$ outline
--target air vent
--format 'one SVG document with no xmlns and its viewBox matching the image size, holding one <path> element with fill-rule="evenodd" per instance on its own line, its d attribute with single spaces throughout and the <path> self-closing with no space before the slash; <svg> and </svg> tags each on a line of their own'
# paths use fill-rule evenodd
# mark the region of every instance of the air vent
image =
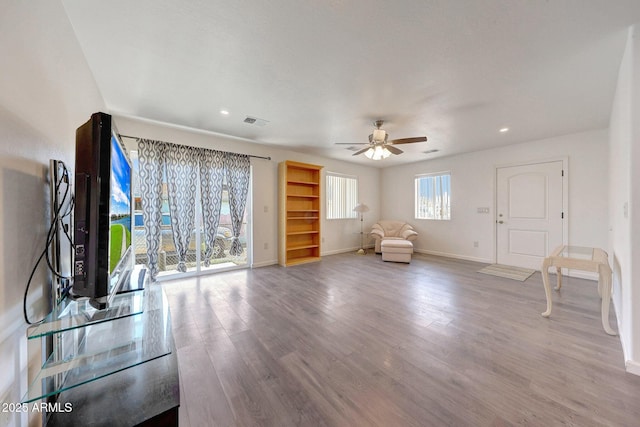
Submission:
<svg viewBox="0 0 640 427">
<path fill-rule="evenodd" d="M 440 151 L 437 149 L 433 149 L 429 150 L 422 152 L 425 154 L 429 154 L 434 153 Z"/>
<path fill-rule="evenodd" d="M 250 116 L 248 116 L 244 119 L 244 123 L 257 126 L 265 126 L 269 121 L 262 119 Z"/>
</svg>

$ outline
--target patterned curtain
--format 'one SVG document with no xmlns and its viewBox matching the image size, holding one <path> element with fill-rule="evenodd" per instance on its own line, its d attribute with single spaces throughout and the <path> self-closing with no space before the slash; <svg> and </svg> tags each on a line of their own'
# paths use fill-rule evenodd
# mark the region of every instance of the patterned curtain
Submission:
<svg viewBox="0 0 640 427">
<path fill-rule="evenodd" d="M 202 149 L 200 153 L 200 177 L 201 193 L 202 211 L 204 227 L 204 232 L 202 237 L 205 244 L 205 250 L 203 254 L 203 259 L 205 267 L 209 267 L 211 258 L 214 254 L 217 232 L 222 201 L 222 195 L 224 176 L 224 153 L 219 151 Z"/>
<path fill-rule="evenodd" d="M 167 177 L 167 187 L 172 229 L 178 260 L 177 271 L 186 272 L 186 259 L 192 232 L 195 224 L 195 204 L 198 173 L 198 150 L 192 147 L 166 143 L 164 155 Z"/>
<path fill-rule="evenodd" d="M 249 156 L 241 154 L 231 153 L 226 152 L 224 155 L 227 183 L 229 194 L 229 201 L 233 233 L 233 239 L 229 254 L 237 256 L 243 254 L 243 249 L 239 240 L 244 214 L 248 192 L 250 179 L 250 161 Z"/>
<path fill-rule="evenodd" d="M 138 139 L 139 173 L 142 202 L 143 215 L 147 248 L 147 265 L 150 271 L 152 280 L 155 280 L 158 273 L 158 255 L 160 246 L 162 217 L 162 187 L 164 164 L 163 158 L 164 146 L 163 142 L 144 139 Z"/>
</svg>

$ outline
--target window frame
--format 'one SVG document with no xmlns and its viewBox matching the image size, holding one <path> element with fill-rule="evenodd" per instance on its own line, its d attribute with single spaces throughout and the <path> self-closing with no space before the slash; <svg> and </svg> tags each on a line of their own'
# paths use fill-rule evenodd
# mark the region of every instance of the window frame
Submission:
<svg viewBox="0 0 640 427">
<path fill-rule="evenodd" d="M 325 220 L 332 220 L 357 219 L 359 215 L 353 209 L 359 202 L 359 181 L 358 176 L 328 171 L 325 173 Z M 329 208 L 329 202 L 332 200 L 329 195 L 330 191 L 329 181 L 330 177 L 339 178 L 346 180 L 353 180 L 355 185 L 355 194 L 353 197 L 354 201 L 348 200 L 348 196 L 346 192 L 344 194 L 344 199 L 340 201 L 344 210 L 338 213 L 343 216 L 329 217 L 330 213 L 336 211 Z M 353 207 L 348 205 L 353 202 Z"/>
<path fill-rule="evenodd" d="M 451 221 L 451 171 L 441 171 L 432 173 L 418 174 L 414 176 L 414 219 L 419 220 Z M 423 216 L 420 216 L 419 195 L 419 190 L 420 180 L 427 178 L 433 178 L 433 187 L 431 191 L 435 197 L 437 193 L 437 189 L 435 188 L 437 180 L 435 178 L 441 178 L 445 176 L 448 177 L 448 188 L 444 189 L 441 189 L 442 193 L 447 195 L 448 200 L 447 201 L 446 210 L 447 216 L 441 214 L 439 218 L 435 213 L 435 205 L 433 209 L 434 213 L 433 217 L 429 216 L 428 210 Z M 439 209 L 442 210 L 444 206 Z"/>
<path fill-rule="evenodd" d="M 245 231 L 241 231 L 240 238 L 245 238 L 246 246 L 244 253 L 245 263 L 233 266 L 223 267 L 205 267 L 202 258 L 202 250 L 195 250 L 195 267 L 189 267 L 188 272 L 178 272 L 168 268 L 160 271 L 157 278 L 158 282 L 180 278 L 203 276 L 220 272 L 250 268 L 253 264 L 253 218 L 252 214 L 253 208 L 253 182 L 254 172 L 253 165 L 250 165 L 250 175 L 249 186 L 242 227 Z M 136 243 L 140 237 L 146 251 L 146 238 L 144 234 L 140 235 L 145 225 L 135 226 L 136 215 L 143 215 L 140 199 L 140 209 L 136 209 L 136 196 L 140 194 L 140 184 L 132 182 L 133 208 L 133 222 L 132 245 L 134 249 L 133 263 L 137 264 L 136 255 L 136 250 L 142 249 Z M 202 194 L 200 188 L 200 180 L 197 180 L 196 203 L 194 228 L 192 232 L 192 240 L 189 244 L 197 248 L 202 248 L 202 234 L 204 230 L 202 219 Z M 166 185 L 166 169 L 163 169 L 163 187 L 162 208 L 163 222 L 161 229 L 166 232 L 170 230 L 172 235 L 171 224 L 164 225 L 164 216 L 169 214 L 168 202 L 165 197 Z M 137 149 L 130 149 L 129 153 L 132 161 L 132 180 L 139 180 L 139 154 Z M 228 185 L 224 176 L 223 193 L 227 191 L 228 200 Z M 230 223 L 220 223 L 219 227 L 231 228 Z M 160 244 L 162 248 L 162 239 L 167 238 L 161 234 Z M 231 259 L 232 255 L 226 255 L 225 260 Z M 221 208 L 220 217 L 224 215 Z M 211 262 L 213 266 L 217 263 Z"/>
</svg>

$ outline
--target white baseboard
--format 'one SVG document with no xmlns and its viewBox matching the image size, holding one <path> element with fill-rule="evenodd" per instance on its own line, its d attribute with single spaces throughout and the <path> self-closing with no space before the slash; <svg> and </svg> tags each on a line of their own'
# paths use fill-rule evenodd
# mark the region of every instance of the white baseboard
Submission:
<svg viewBox="0 0 640 427">
<path fill-rule="evenodd" d="M 618 337 L 621 344 L 623 355 L 625 362 L 625 366 L 628 372 L 635 373 L 636 375 L 640 375 L 640 373 L 636 373 L 639 364 L 630 359 L 628 359 L 629 355 L 627 343 L 624 338 L 625 336 L 621 323 L 620 318 L 621 318 L 619 308 L 616 303 L 617 299 L 612 297 L 612 303 L 614 312 L 616 315 Z M 630 369 L 629 365 L 632 365 Z"/>
<path fill-rule="evenodd" d="M 263 261 L 258 263 L 254 263 L 252 264 L 252 268 L 258 268 L 273 265 L 279 264 L 277 260 L 269 260 L 267 261 Z"/>
<path fill-rule="evenodd" d="M 420 249 L 414 249 L 414 252 L 419 253 L 444 257 L 464 260 L 485 263 L 489 263 L 489 264 L 493 263 L 493 260 L 489 259 L 469 256 L 454 254 L 428 250 Z"/>
<path fill-rule="evenodd" d="M 329 251 L 321 252 L 321 256 L 326 256 L 339 254 L 353 252 L 353 253 L 357 252 L 360 247 L 358 246 L 347 248 L 343 248 Z M 258 268 L 278 264 L 278 260 L 276 259 L 274 260 L 270 260 L 258 262 L 254 262 L 252 265 L 252 268 Z M 365 245 L 365 249 L 372 249 L 375 247 L 372 245 Z"/>
<path fill-rule="evenodd" d="M 632 360 L 628 360 L 626 362 L 625 361 L 626 371 L 632 374 L 640 376 L 640 363 Z"/>
<path fill-rule="evenodd" d="M 321 256 L 326 256 L 339 254 L 351 252 L 355 252 L 360 248 L 358 247 L 354 247 L 352 248 L 345 248 L 329 251 L 323 252 L 322 251 Z"/>
<path fill-rule="evenodd" d="M 339 254 L 353 252 L 357 252 L 360 248 L 360 246 L 354 246 L 356 247 L 344 248 L 322 252 L 321 255 L 322 256 L 334 255 Z M 365 245 L 364 248 L 368 250 L 374 248 L 374 246 L 372 245 Z"/>
</svg>

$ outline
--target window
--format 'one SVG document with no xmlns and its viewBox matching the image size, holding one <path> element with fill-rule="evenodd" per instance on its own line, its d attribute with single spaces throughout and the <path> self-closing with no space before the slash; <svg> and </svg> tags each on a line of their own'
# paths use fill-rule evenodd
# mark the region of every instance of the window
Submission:
<svg viewBox="0 0 640 427">
<path fill-rule="evenodd" d="M 422 219 L 450 220 L 450 173 L 446 172 L 442 173 L 416 176 L 415 181 L 415 219 Z"/>
<path fill-rule="evenodd" d="M 357 213 L 352 210 L 358 204 L 358 192 L 357 177 L 337 174 L 328 172 L 326 178 L 326 219 L 342 219 L 357 218 Z"/>
<path fill-rule="evenodd" d="M 196 199 L 195 228 L 192 232 L 188 250 L 186 264 L 188 273 L 196 273 L 227 269 L 234 267 L 247 267 L 251 264 L 248 247 L 250 249 L 249 235 L 250 219 L 247 214 L 251 209 L 251 188 L 248 198 L 239 239 L 243 249 L 242 255 L 234 256 L 229 253 L 233 235 L 231 221 L 228 188 L 225 177 L 222 190 L 222 202 L 219 217 L 219 222 L 209 267 L 205 267 L 203 254 L 204 244 L 200 235 L 203 231 L 200 192 L 199 185 L 196 190 Z M 158 261 L 159 277 L 175 274 L 178 260 L 170 217 L 166 173 L 163 178 L 162 193 L 162 224 L 160 240 L 160 251 Z M 130 151 L 134 170 L 132 191 L 134 198 L 134 231 L 133 241 L 136 264 L 147 264 L 147 246 L 142 209 L 142 200 L 139 179 L 139 160 L 137 151 Z M 196 250 L 200 246 L 200 251 Z"/>
</svg>

